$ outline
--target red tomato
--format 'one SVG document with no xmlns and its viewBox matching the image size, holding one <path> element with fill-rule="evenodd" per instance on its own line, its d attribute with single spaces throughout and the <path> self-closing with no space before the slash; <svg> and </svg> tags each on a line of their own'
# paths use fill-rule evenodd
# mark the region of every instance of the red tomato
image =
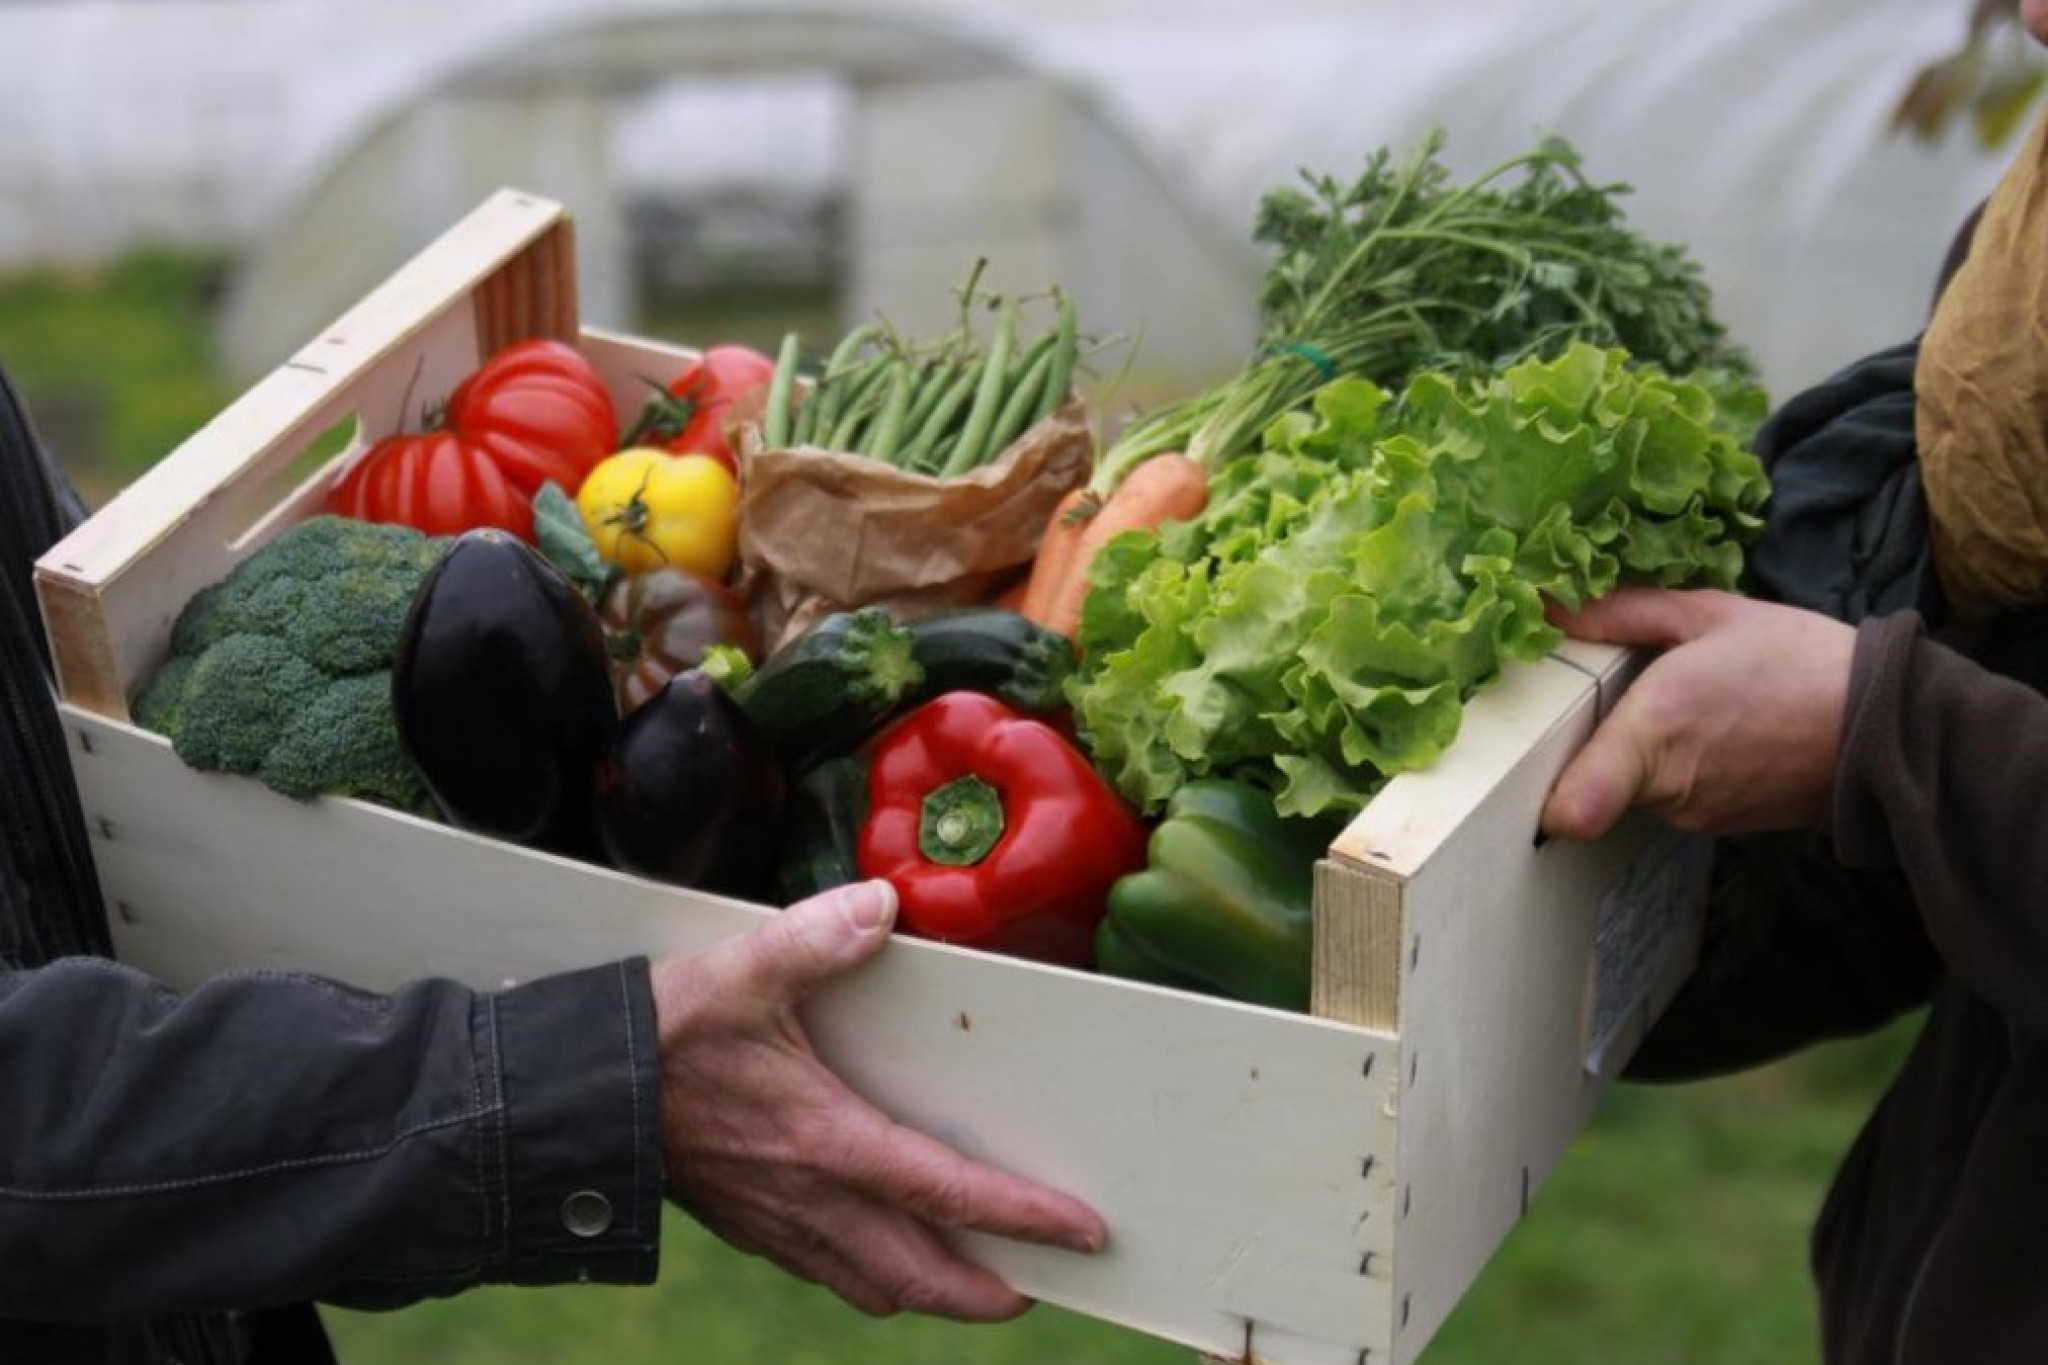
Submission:
<svg viewBox="0 0 2048 1365">
<path fill-rule="evenodd" d="M 668 384 L 666 393 L 655 397 L 626 444 L 651 444 L 675 453 L 703 454 L 718 460 L 737 476 L 738 458 L 729 438 L 733 425 L 743 414 L 748 396 L 764 390 L 773 378 L 775 363 L 771 357 L 743 345 L 729 344 L 711 347 Z"/>
<path fill-rule="evenodd" d="M 618 425 L 606 384 L 578 351 L 564 343 L 543 339 L 520 342 L 502 349 L 458 385 L 430 431 L 396 433 L 377 442 L 344 473 L 327 497 L 326 510 L 364 520 L 403 523 L 433 535 L 451 535 L 480 526 L 497 526 L 532 542 L 534 537 L 532 499 L 543 484 L 552 480 L 573 498 L 587 472 L 619 446 Z"/>
</svg>

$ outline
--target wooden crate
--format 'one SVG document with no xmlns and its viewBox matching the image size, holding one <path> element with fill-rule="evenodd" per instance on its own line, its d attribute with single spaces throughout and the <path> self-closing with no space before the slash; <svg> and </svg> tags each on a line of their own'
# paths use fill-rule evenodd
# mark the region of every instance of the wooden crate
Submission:
<svg viewBox="0 0 2048 1365">
<path fill-rule="evenodd" d="M 1315 1017 L 1257 1008 L 906 939 L 818 997 L 810 1018 L 821 1052 L 855 1087 L 893 1115 L 975 1156 L 1075 1193 L 1102 1210 L 1114 1241 L 1093 1259 L 976 1236 L 969 1250 L 1027 1294 L 1223 1357 L 1298 1365 L 1398 1365 L 1415 1357 L 1513 1223 L 1691 961 L 1702 858 L 1697 847 L 1633 824 L 1597 845 L 1536 842 L 1542 795 L 1629 675 L 1626 655 L 1576 644 L 1510 674 L 1471 705 L 1459 742 L 1431 771 L 1396 779 L 1339 838 L 1317 870 Z M 540 334 L 580 343 L 628 413 L 691 358 L 688 350 L 578 329 L 571 222 L 556 203 L 500 192 L 46 555 L 36 578 L 59 669 L 69 741 L 120 955 L 182 987 L 226 969 L 292 967 L 375 988 L 438 973 L 484 988 L 628 954 L 690 951 L 753 927 L 772 911 L 498 843 L 360 802 L 285 800 L 250 779 L 189 771 L 164 740 L 129 723 L 127 701 L 158 661 L 184 601 L 318 501 L 340 460 L 301 478 L 300 457 L 313 437 L 352 419 L 358 447 L 399 422 L 406 393 L 442 393 L 500 345 Z"/>
</svg>

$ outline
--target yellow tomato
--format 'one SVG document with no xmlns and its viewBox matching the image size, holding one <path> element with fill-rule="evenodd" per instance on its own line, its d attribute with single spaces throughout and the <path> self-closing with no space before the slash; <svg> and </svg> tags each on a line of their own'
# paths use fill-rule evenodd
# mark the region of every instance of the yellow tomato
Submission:
<svg viewBox="0 0 2048 1365">
<path fill-rule="evenodd" d="M 592 469 L 577 492 L 577 506 L 601 556 L 629 574 L 665 566 L 684 569 L 717 580 L 726 577 L 735 551 L 738 523 L 738 487 L 723 463 L 703 455 L 674 455 L 660 449 L 637 447 L 611 455 Z"/>
</svg>

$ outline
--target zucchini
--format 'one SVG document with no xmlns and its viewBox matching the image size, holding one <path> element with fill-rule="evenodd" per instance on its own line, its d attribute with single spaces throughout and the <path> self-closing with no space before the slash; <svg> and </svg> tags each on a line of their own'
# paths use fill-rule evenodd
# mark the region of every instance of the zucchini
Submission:
<svg viewBox="0 0 2048 1365">
<path fill-rule="evenodd" d="M 734 697 L 794 781 L 819 763 L 851 753 L 897 717 L 949 691 L 975 691 L 996 697 L 1024 714 L 1041 715 L 1066 706 L 1065 685 L 1075 666 L 1070 640 L 1014 612 L 992 607 L 963 608 L 896 624 L 884 608 L 870 607 L 828 616 L 783 646 L 734 690 Z"/>
<path fill-rule="evenodd" d="M 923 682 L 923 668 L 914 655 L 911 635 L 880 606 L 829 615 L 782 646 L 736 689 L 734 696 L 792 779 L 821 760 L 852 751 L 902 708 L 905 698 Z"/>
<path fill-rule="evenodd" d="M 924 676 L 903 701 L 904 710 L 947 692 L 963 690 L 986 693 L 1027 714 L 1043 714 L 1066 706 L 1065 685 L 1075 666 L 1073 646 L 1069 639 L 1015 612 L 993 607 L 971 607 L 918 618 L 902 627 L 910 637 L 912 653 Z"/>
<path fill-rule="evenodd" d="M 868 764 L 866 758 L 852 755 L 823 762 L 804 775 L 792 788 L 784 808 L 776 858 L 775 889 L 779 904 L 786 907 L 818 893 L 862 879 L 858 864 L 858 841 L 869 810 Z"/>
</svg>

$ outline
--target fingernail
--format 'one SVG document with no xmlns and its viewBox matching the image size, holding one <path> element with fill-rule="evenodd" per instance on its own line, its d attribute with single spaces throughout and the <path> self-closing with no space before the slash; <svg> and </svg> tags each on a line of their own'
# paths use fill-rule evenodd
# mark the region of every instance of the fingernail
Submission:
<svg viewBox="0 0 2048 1365">
<path fill-rule="evenodd" d="M 1107 1230 L 1099 1227 L 1092 1230 L 1074 1234 L 1066 1240 L 1067 1249 L 1084 1254 L 1098 1254 L 1105 1248 L 1107 1241 Z"/>
<path fill-rule="evenodd" d="M 861 932 L 868 933 L 885 930 L 892 925 L 898 904 L 894 886 L 886 880 L 875 879 L 850 885 L 846 896 L 845 912 L 850 922 Z"/>
</svg>

